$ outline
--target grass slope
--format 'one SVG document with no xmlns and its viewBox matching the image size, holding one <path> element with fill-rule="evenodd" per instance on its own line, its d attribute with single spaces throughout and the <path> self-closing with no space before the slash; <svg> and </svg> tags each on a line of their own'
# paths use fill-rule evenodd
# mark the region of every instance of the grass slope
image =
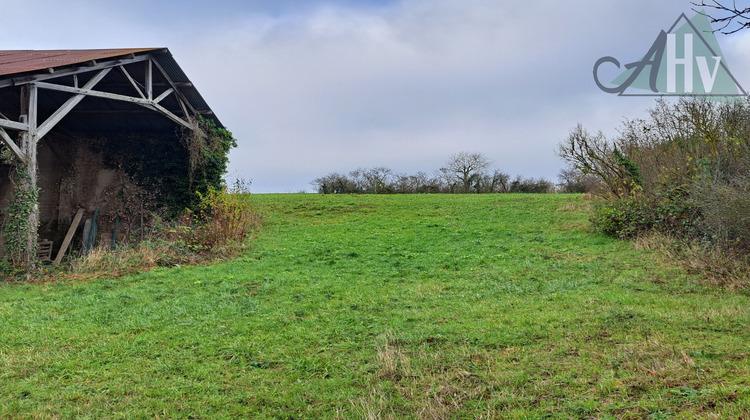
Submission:
<svg viewBox="0 0 750 420">
<path fill-rule="evenodd" d="M 584 202 L 577 196 L 550 195 L 370 196 L 256 195 L 249 197 L 266 216 L 267 224 L 247 256 L 212 267 L 165 268 L 120 280 L 34 285 L 0 284 L 0 417 L 28 418 L 485 418 L 514 417 L 586 418 L 747 418 L 750 414 L 750 297 L 711 288 L 675 268 L 660 263 L 656 254 L 588 232 Z"/>
</svg>

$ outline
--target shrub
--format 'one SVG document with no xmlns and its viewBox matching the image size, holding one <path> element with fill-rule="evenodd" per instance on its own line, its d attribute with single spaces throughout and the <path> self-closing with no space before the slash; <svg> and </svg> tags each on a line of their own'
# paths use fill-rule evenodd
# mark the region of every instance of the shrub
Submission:
<svg viewBox="0 0 750 420">
<path fill-rule="evenodd" d="M 312 184 L 314 185 L 319 193 L 326 194 L 345 194 L 360 193 L 362 192 L 357 187 L 356 183 L 345 175 L 334 172 L 319 178 L 315 179 Z"/>
<path fill-rule="evenodd" d="M 694 237 L 695 209 L 675 192 L 673 196 L 668 198 L 645 196 L 636 194 L 630 197 L 599 202 L 591 219 L 594 226 L 604 234 L 621 238 L 633 238 L 650 231 L 657 231 L 664 234 L 677 237 Z"/>
<path fill-rule="evenodd" d="M 652 207 L 644 200 L 632 197 L 600 203 L 596 208 L 591 220 L 595 227 L 600 231 L 608 235 L 623 238 L 630 238 L 638 236 L 638 234 L 652 228 L 654 224 L 654 213 Z"/>
<path fill-rule="evenodd" d="M 712 171 L 707 169 L 699 176 L 695 180 L 691 188 L 690 203 L 701 216 L 698 227 L 703 236 L 709 241 L 727 249 L 742 250 L 750 253 L 750 172 L 746 171 L 731 178 L 721 176 L 723 171 Z"/>
<path fill-rule="evenodd" d="M 620 137 L 608 142 L 602 135 L 592 136 L 578 126 L 560 146 L 560 155 L 573 166 L 566 175 L 581 173 L 595 175 L 606 188 L 602 196 L 608 200 L 598 206 L 592 218 L 594 226 L 604 233 L 623 238 L 630 238 L 646 232 L 660 232 L 698 249 L 705 249 L 705 259 L 716 257 L 720 262 L 730 256 L 740 262 L 747 261 L 750 255 L 750 150 L 750 101 L 718 104 L 700 100 L 683 100 L 671 105 L 661 100 L 649 113 L 650 119 L 627 121 Z"/>
<path fill-rule="evenodd" d="M 594 193 L 598 190 L 599 182 L 596 177 L 590 174 L 585 174 L 579 170 L 571 168 L 561 170 L 558 176 L 559 183 L 557 185 L 561 193 Z"/>
<path fill-rule="evenodd" d="M 197 216 L 191 220 L 192 214 L 188 213 L 188 224 L 194 227 L 187 230 L 184 239 L 187 244 L 197 249 L 204 250 L 210 250 L 243 242 L 251 231 L 255 230 L 260 221 L 258 217 L 252 210 L 249 203 L 242 195 L 228 194 L 226 186 L 219 190 L 209 186 L 205 194 L 198 193 L 199 199 Z"/>
<path fill-rule="evenodd" d="M 554 190 L 553 185 L 550 181 L 542 178 L 535 179 L 533 178 L 522 178 L 521 176 L 517 176 L 510 184 L 508 188 L 508 192 L 513 193 L 549 193 Z"/>
</svg>

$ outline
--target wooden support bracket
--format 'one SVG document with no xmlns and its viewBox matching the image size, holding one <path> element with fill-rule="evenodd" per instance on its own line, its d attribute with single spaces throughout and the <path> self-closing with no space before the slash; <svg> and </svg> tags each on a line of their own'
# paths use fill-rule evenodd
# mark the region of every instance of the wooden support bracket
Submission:
<svg viewBox="0 0 750 420">
<path fill-rule="evenodd" d="M 0 127 L 0 138 L 11 150 L 18 159 L 22 162 L 26 160 L 26 155 L 10 137 L 4 129 Z"/>
<path fill-rule="evenodd" d="M 42 138 L 45 135 L 59 122 L 79 103 L 85 98 L 86 94 L 77 94 L 69 99 L 44 122 L 38 127 L 37 134 L 37 140 Z M 82 90 L 88 90 L 92 88 L 108 74 L 112 70 L 108 68 L 101 71 L 85 84 Z M 80 88 L 72 88 L 76 90 Z"/>
</svg>

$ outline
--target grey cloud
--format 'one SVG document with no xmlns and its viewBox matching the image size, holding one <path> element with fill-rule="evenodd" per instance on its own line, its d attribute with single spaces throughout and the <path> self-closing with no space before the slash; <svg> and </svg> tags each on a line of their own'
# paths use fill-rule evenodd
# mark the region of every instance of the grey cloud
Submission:
<svg viewBox="0 0 750 420">
<path fill-rule="evenodd" d="M 563 163 L 555 156 L 556 144 L 578 123 L 613 134 L 623 117 L 640 115 L 654 100 L 612 97 L 596 89 L 590 72 L 599 56 L 614 55 L 626 63 L 643 55 L 661 29 L 666 29 L 682 12 L 691 13 L 688 0 L 553 1 L 443 0 L 361 1 L 186 1 L 174 15 L 170 2 L 59 2 L 31 0 L 30 9 L 47 6 L 51 13 L 41 15 L 40 32 L 13 37 L 24 32 L 21 21 L 8 23 L 5 48 L 79 48 L 133 46 L 167 46 L 221 119 L 241 142 L 231 155 L 230 177 L 252 178 L 254 192 L 291 192 L 310 188 L 309 181 L 330 171 L 347 171 L 362 166 L 384 165 L 405 173 L 437 169 L 450 154 L 463 150 L 483 152 L 507 173 L 554 178 Z M 747 34 L 721 40 L 734 73 L 749 74 L 750 61 L 745 53 L 750 45 Z M 70 27 L 67 11 L 96 25 Z M 8 12 L 28 13 L 17 5 Z M 152 14 L 141 16 L 150 6 Z"/>
</svg>

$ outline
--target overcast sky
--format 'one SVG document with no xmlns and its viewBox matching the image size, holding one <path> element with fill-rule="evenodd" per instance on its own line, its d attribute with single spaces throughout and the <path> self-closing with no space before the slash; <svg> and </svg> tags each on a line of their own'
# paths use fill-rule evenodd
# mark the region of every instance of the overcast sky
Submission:
<svg viewBox="0 0 750 420">
<path fill-rule="evenodd" d="M 68 49 L 136 47 L 167 47 L 223 123 L 237 138 L 240 146 L 232 152 L 228 177 L 252 180 L 252 192 L 295 192 L 312 189 L 311 180 L 333 171 L 346 172 L 361 167 L 385 166 L 402 173 L 437 170 L 451 154 L 462 151 L 482 152 L 507 174 L 555 179 L 563 165 L 554 150 L 576 124 L 612 135 L 624 117 L 640 117 L 654 102 L 653 98 L 624 98 L 602 92 L 593 82 L 592 67 L 598 58 L 612 55 L 625 64 L 642 58 L 662 29 L 667 30 L 682 13 L 694 15 L 687 0 L 570 0 L 515 1 L 497 0 L 257 0 L 169 1 L 147 0 L 26 0 L 4 4 L 1 49 Z M 746 90 L 750 85 L 750 31 L 718 38 L 732 72 Z"/>
</svg>

